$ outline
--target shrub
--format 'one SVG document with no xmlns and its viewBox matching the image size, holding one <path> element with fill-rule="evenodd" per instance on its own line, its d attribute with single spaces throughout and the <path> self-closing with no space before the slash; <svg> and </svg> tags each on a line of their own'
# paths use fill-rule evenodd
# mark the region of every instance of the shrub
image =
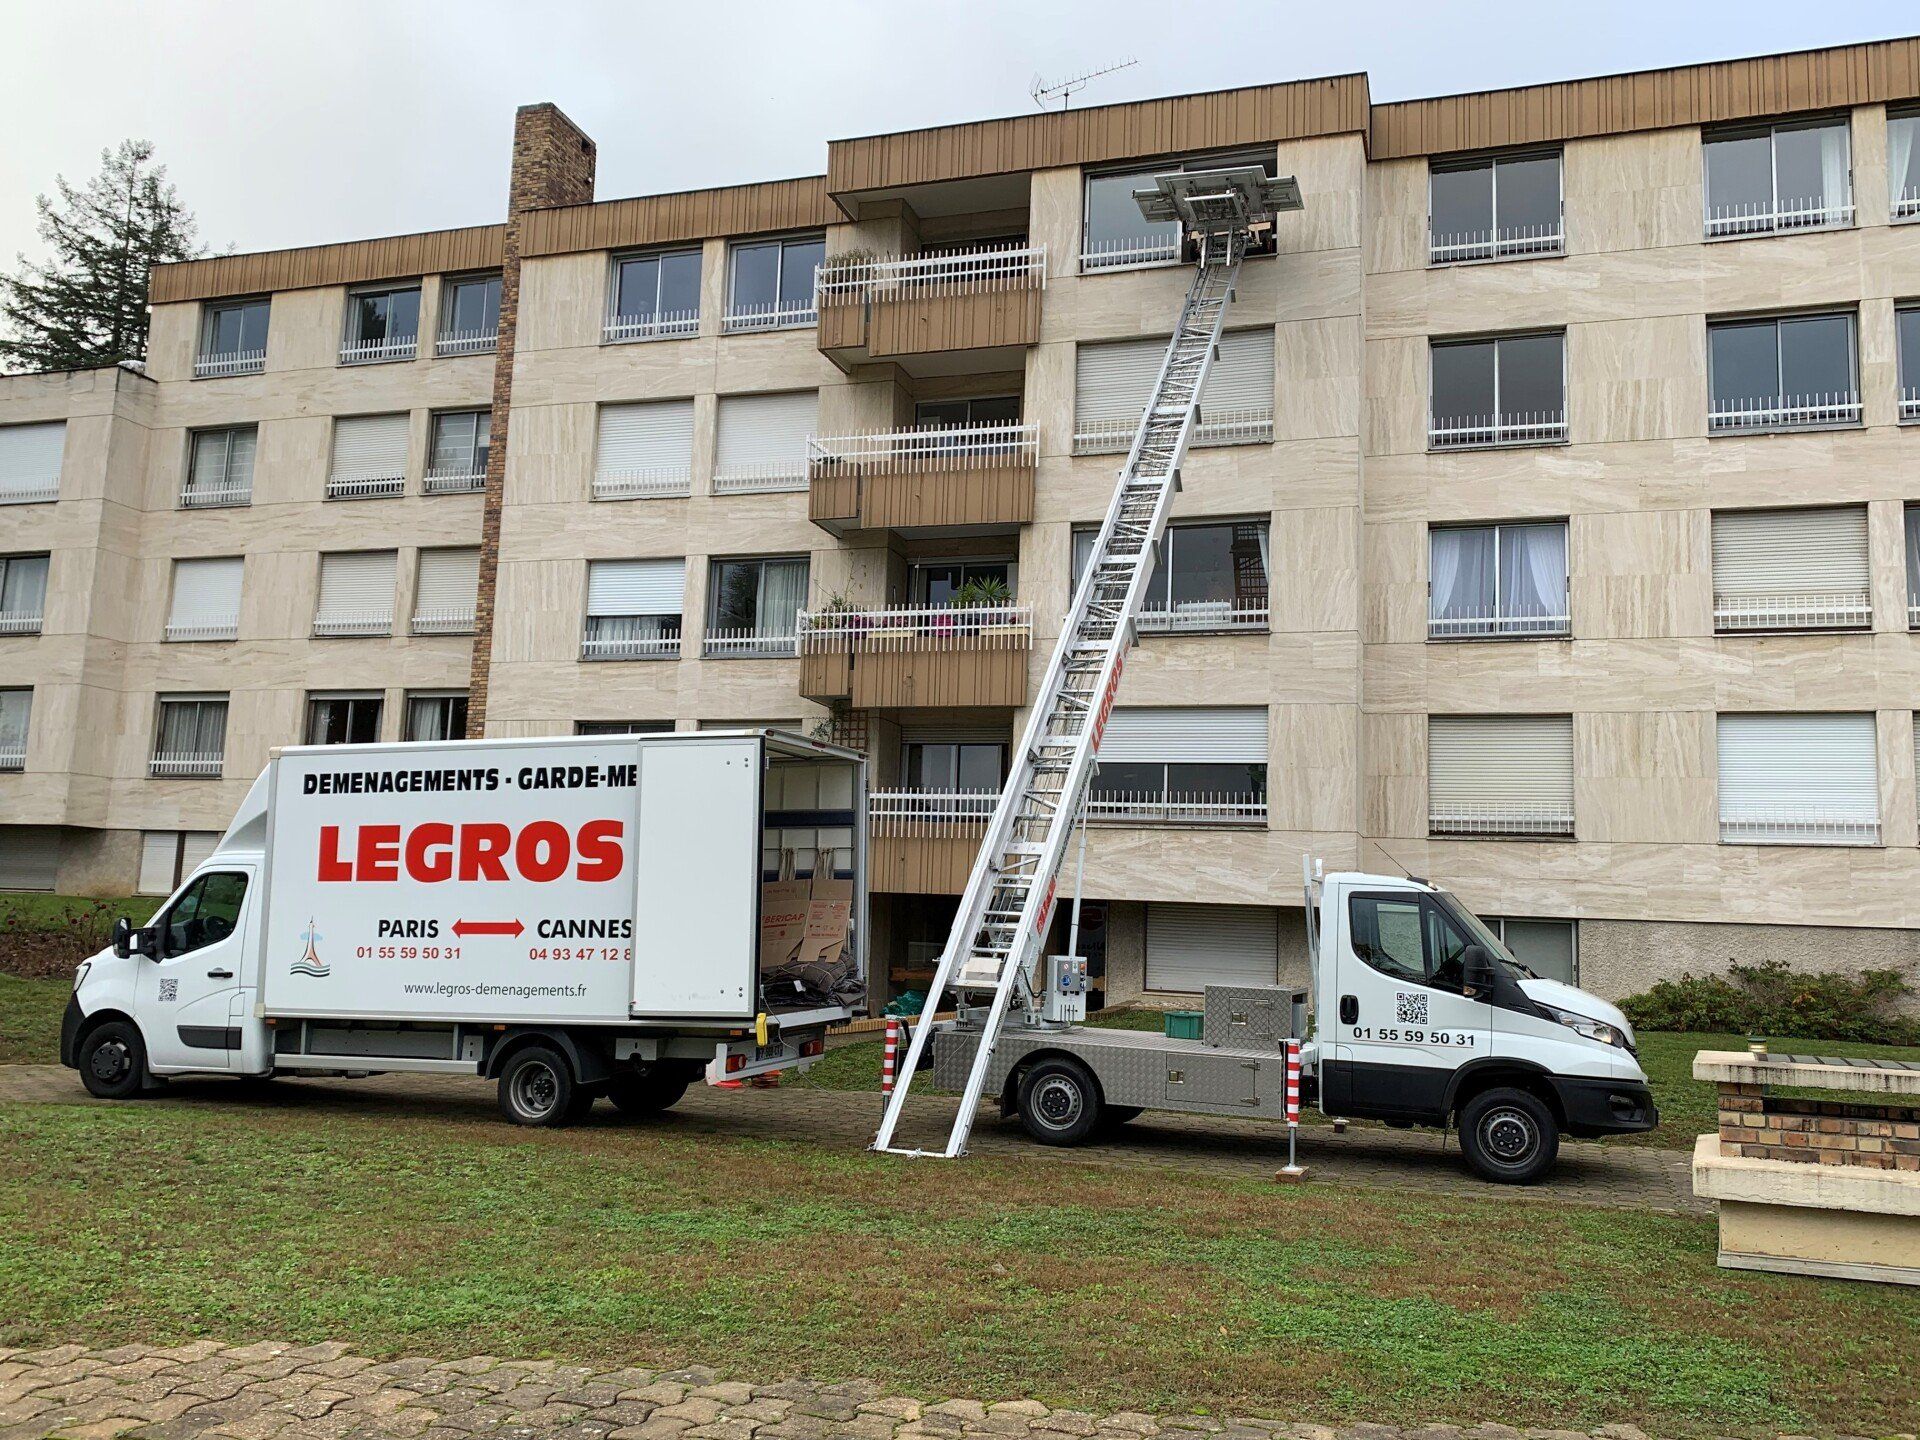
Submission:
<svg viewBox="0 0 1920 1440">
<path fill-rule="evenodd" d="M 1732 964 L 1725 973 L 1665 980 L 1621 1003 L 1621 1008 L 1636 1028 L 1650 1030 L 1707 1031 L 1895 1044 L 1920 1044 L 1920 1022 L 1902 1011 L 1903 1003 L 1916 992 L 1904 974 L 1896 969 L 1873 969 L 1849 973 L 1796 971 L 1776 959 L 1755 965 Z"/>
<path fill-rule="evenodd" d="M 113 921 L 127 910 L 125 901 L 82 900 L 50 906 L 36 899 L 0 897 L 0 973 L 26 978 L 69 978 L 77 964 L 107 946 Z"/>
</svg>

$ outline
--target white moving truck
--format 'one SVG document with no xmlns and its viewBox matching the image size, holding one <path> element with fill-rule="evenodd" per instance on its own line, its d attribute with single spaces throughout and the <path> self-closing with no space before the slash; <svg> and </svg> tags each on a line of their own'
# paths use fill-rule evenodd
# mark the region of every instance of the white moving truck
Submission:
<svg viewBox="0 0 1920 1440">
<path fill-rule="evenodd" d="M 216 849 L 140 929 L 122 919 L 110 948 L 81 965 L 62 1029 L 61 1055 L 97 1097 L 129 1098 L 172 1076 L 441 1072 L 497 1077 L 503 1114 L 520 1125 L 563 1125 L 603 1095 L 630 1113 L 669 1107 L 701 1073 L 731 1080 L 807 1064 L 824 1049 L 825 1029 L 862 1005 L 866 971 L 865 769 L 860 754 L 773 730 L 626 736 L 285 748 L 274 755 Z"/>
</svg>

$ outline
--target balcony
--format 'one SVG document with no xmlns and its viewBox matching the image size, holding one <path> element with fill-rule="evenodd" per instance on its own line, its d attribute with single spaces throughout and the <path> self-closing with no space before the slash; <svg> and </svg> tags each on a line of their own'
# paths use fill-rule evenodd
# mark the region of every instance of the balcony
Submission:
<svg viewBox="0 0 1920 1440">
<path fill-rule="evenodd" d="M 255 350 L 244 350 L 206 353 L 196 358 L 193 372 L 195 378 L 215 378 L 255 374 L 263 372 L 266 350 L 262 348 Z"/>
<path fill-rule="evenodd" d="M 17 635 L 40 634 L 43 623 L 43 612 L 37 608 L 32 610 L 0 611 L 0 635 Z"/>
<path fill-rule="evenodd" d="M 682 338 L 697 335 L 701 313 L 697 310 L 635 314 L 612 314 L 603 323 L 603 342 L 612 344 Z"/>
<path fill-rule="evenodd" d="M 1195 447 L 1243 445 L 1271 443 L 1275 434 L 1272 407 L 1256 409 L 1205 412 L 1194 425 L 1189 443 Z M 1077 456 L 1128 453 L 1131 449 L 1140 423 L 1135 420 L 1090 422 L 1076 427 L 1071 452 Z"/>
<path fill-rule="evenodd" d="M 187 483 L 181 490 L 178 499 L 179 509 L 215 508 L 251 505 L 251 480 L 216 485 Z"/>
<path fill-rule="evenodd" d="M 157 751 L 150 758 L 149 775 L 155 778 L 217 778 L 222 774 L 223 753 Z"/>
<path fill-rule="evenodd" d="M 1761 203 L 1708 208 L 1705 231 L 1709 240 L 1845 227 L 1854 224 L 1855 208 L 1851 203 L 1828 205 L 1817 199 L 1783 202 L 1778 207 Z"/>
<path fill-rule="evenodd" d="M 426 473 L 423 483 L 423 494 L 434 495 L 475 493 L 486 489 L 486 475 L 484 471 L 430 471 Z"/>
<path fill-rule="evenodd" d="M 325 493 L 327 500 L 345 500 L 400 497 L 404 491 L 404 475 L 382 476 L 329 477 Z"/>
<path fill-rule="evenodd" d="M 1787 431 L 1855 426 L 1861 424 L 1862 408 L 1858 390 L 1801 396 L 1756 398 L 1725 402 L 1709 410 L 1708 423 L 1709 435 L 1771 433 Z"/>
<path fill-rule="evenodd" d="M 410 621 L 410 632 L 415 635 L 452 635 L 473 633 L 475 625 L 475 613 L 472 607 L 414 613 Z"/>
<path fill-rule="evenodd" d="M 1550 615 L 1532 614 L 1452 616 L 1448 617 L 1430 616 L 1428 624 L 1428 639 L 1433 640 L 1487 639 L 1512 639 L 1568 636 L 1570 632 L 1570 615 L 1561 613 Z"/>
<path fill-rule="evenodd" d="M 1018 357 L 1004 353 L 1034 345 L 1039 339 L 1041 295 L 1046 283 L 1046 249 L 1041 246 L 985 249 L 924 256 L 843 261 L 822 266 L 814 280 L 820 349 L 841 366 L 959 351 L 978 352 L 991 368 L 1019 368 Z"/>
<path fill-rule="evenodd" d="M 702 641 L 702 658 L 793 658 L 798 652 L 798 636 L 789 632 L 721 628 L 708 630 Z"/>
<path fill-rule="evenodd" d="M 1175 791 L 1100 791 L 1097 787 L 1086 803 L 1086 813 L 1090 823 L 1163 826 L 1236 826 L 1265 827 L 1268 819 L 1268 801 L 1265 793 L 1237 792 L 1206 793 Z"/>
<path fill-rule="evenodd" d="M 609 472 L 595 475 L 592 482 L 592 499 L 603 501 L 688 497 L 691 493 L 691 470 L 684 467 Z"/>
<path fill-rule="evenodd" d="M 1491 260 L 1562 254 L 1565 248 L 1563 224 L 1500 227 L 1495 229 L 1446 233 L 1429 232 L 1429 264 L 1436 266 Z"/>
<path fill-rule="evenodd" d="M 621 637 L 590 635 L 582 640 L 580 659 L 584 661 L 612 661 L 678 659 L 681 653 L 680 636 L 676 634 L 671 636 Z"/>
<path fill-rule="evenodd" d="M 1021 606 L 936 607 L 924 606 L 886 610 L 803 612 L 799 615 L 800 694 L 815 701 L 845 700 L 855 709 L 927 707 L 1017 707 L 1026 704 L 1028 693 L 1027 658 L 1032 646 L 1032 610 Z"/>
<path fill-rule="evenodd" d="M 766 303 L 741 305 L 727 310 L 722 317 L 722 333 L 731 335 L 800 328 L 814 325 L 819 317 L 815 303 L 800 304 Z"/>
<path fill-rule="evenodd" d="M 223 641 L 237 639 L 238 620 L 236 616 L 205 616 L 179 621 L 168 620 L 164 628 L 164 637 L 167 642 Z"/>
<path fill-rule="evenodd" d="M 353 612 L 315 617 L 311 633 L 316 637 L 385 637 L 392 633 L 392 615 L 386 612 Z"/>
<path fill-rule="evenodd" d="M 1565 412 L 1529 412 L 1486 416 L 1448 417 L 1429 426 L 1429 447 L 1433 450 L 1509 447 L 1565 443 L 1567 436 Z"/>
<path fill-rule="evenodd" d="M 416 357 L 418 345 L 417 336 L 405 336 L 392 339 L 373 340 L 343 343 L 339 353 L 339 364 L 352 365 L 412 360 Z"/>
<path fill-rule="evenodd" d="M 1097 241 L 1082 247 L 1079 259 L 1081 273 L 1176 264 L 1180 258 L 1181 241 L 1178 235 Z"/>
<path fill-rule="evenodd" d="M 1437 837 L 1489 838 L 1507 837 L 1544 838 L 1572 838 L 1574 834 L 1574 816 L 1571 811 L 1548 807 L 1458 804 L 1433 807 L 1430 812 L 1430 834 Z"/>
<path fill-rule="evenodd" d="M 1869 629 L 1872 623 L 1872 604 L 1870 592 L 1865 589 L 1826 593 L 1755 594 L 1735 595 L 1717 593 L 1714 598 L 1715 632 L 1847 629 Z"/>
<path fill-rule="evenodd" d="M 1033 519 L 1038 427 L 1012 424 L 957 427 L 933 427 L 809 440 L 809 517 L 835 535 L 866 529 L 1026 524 Z"/>
<path fill-rule="evenodd" d="M 497 349 L 498 331 L 497 327 L 490 329 L 459 331 L 442 331 L 435 339 L 435 352 L 437 356 L 448 357 L 492 352 Z"/>
<path fill-rule="evenodd" d="M 1137 629 L 1141 635 L 1186 635 L 1265 632 L 1269 628 L 1270 616 L 1268 603 L 1263 599 L 1178 602 L 1170 606 L 1148 604 L 1136 614 Z"/>
<path fill-rule="evenodd" d="M 870 888 L 881 893 L 959 894 L 964 887 L 999 795 L 993 792 L 932 792 L 903 790 L 874 792 L 869 795 L 870 846 L 869 850 Z"/>
<path fill-rule="evenodd" d="M 713 475 L 713 494 L 743 494 L 800 492 L 808 489 L 808 468 L 803 464 L 770 463 L 754 466 L 717 467 Z"/>
<path fill-rule="evenodd" d="M 1792 809 L 1723 811 L 1720 820 L 1721 843 L 1845 846 L 1872 846 L 1880 844 L 1880 827 L 1877 819 L 1868 819 L 1855 812 L 1796 807 Z"/>
</svg>

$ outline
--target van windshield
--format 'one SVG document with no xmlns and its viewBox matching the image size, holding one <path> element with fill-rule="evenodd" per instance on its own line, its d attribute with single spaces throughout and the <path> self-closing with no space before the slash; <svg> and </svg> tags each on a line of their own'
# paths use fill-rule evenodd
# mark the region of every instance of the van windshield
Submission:
<svg viewBox="0 0 1920 1440">
<path fill-rule="evenodd" d="M 1473 942 L 1483 947 L 1496 962 L 1504 965 L 1517 976 L 1534 976 L 1533 972 L 1516 960 L 1504 945 L 1482 921 L 1462 904 L 1451 892 L 1435 890 L 1434 900 L 1468 935 Z"/>
</svg>

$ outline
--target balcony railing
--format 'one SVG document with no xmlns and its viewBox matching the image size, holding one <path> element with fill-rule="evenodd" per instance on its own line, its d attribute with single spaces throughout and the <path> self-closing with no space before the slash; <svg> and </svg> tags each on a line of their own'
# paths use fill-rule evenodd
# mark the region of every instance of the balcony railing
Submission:
<svg viewBox="0 0 1920 1440">
<path fill-rule="evenodd" d="M 1714 615 L 1716 631 L 1779 630 L 1869 628 L 1872 622 L 1872 604 L 1870 592 L 1864 589 L 1847 591 L 1744 595 L 1715 594 Z"/>
<path fill-rule="evenodd" d="M 0 771 L 20 771 L 24 769 L 25 751 L 24 743 L 15 744 L 7 743 L 0 743 Z"/>
<path fill-rule="evenodd" d="M 1563 613 L 1548 615 L 1482 615 L 1441 617 L 1429 616 L 1428 639 L 1510 638 L 1565 635 L 1570 633 L 1570 615 Z"/>
<path fill-rule="evenodd" d="M 1724 843 L 1861 846 L 1877 845 L 1881 838 L 1879 821 L 1843 811 L 1797 807 L 1789 809 L 1743 809 L 1721 812 L 1720 839 Z"/>
<path fill-rule="evenodd" d="M 1455 416 L 1429 425 L 1429 445 L 1434 450 L 1553 444 L 1565 442 L 1567 435 L 1565 411 L 1523 412 L 1482 416 Z"/>
<path fill-rule="evenodd" d="M 986 469 L 1037 465 L 1038 427 L 1022 423 L 969 426 L 928 426 L 885 432 L 808 439 L 809 462 L 816 473 L 837 470 L 877 471 Z"/>
<path fill-rule="evenodd" d="M 1751 433 L 1857 425 L 1861 422 L 1862 408 L 1858 390 L 1784 397 L 1759 397 L 1725 402 L 1709 410 L 1709 434 Z"/>
<path fill-rule="evenodd" d="M 1087 799 L 1086 812 L 1089 822 L 1119 824 L 1188 825 L 1264 825 L 1268 817 L 1268 800 L 1264 794 L 1248 792 L 1134 792 L 1097 790 Z"/>
<path fill-rule="evenodd" d="M 43 623 L 43 613 L 39 610 L 32 611 L 0 611 L 0 635 L 38 634 L 41 630 Z"/>
<path fill-rule="evenodd" d="M 873 792 L 869 796 L 869 817 L 872 834 L 879 837 L 908 837 L 950 832 L 954 829 L 982 826 L 990 819 L 998 799 L 998 791 L 935 792 L 902 790 Z"/>
<path fill-rule="evenodd" d="M 843 652 L 853 647 L 867 653 L 953 649 L 1031 649 L 1032 639 L 1032 607 L 1031 606 L 919 606 L 867 611 L 801 612 L 798 618 L 800 649 L 807 654 Z"/>
<path fill-rule="evenodd" d="M 218 485 L 188 485 L 183 487 L 179 495 L 179 507 L 184 509 L 244 506 L 251 504 L 251 479 L 243 482 L 226 483 Z"/>
<path fill-rule="evenodd" d="M 1429 232 L 1429 262 L 1439 265 L 1471 261 L 1564 253 L 1565 241 L 1562 223 L 1544 225 L 1503 227 L 1488 230 L 1441 233 Z"/>
<path fill-rule="evenodd" d="M 436 356 L 453 356 L 491 352 L 497 348 L 499 329 L 495 328 L 481 330 L 440 332 L 435 341 Z"/>
<path fill-rule="evenodd" d="M 700 313 L 697 309 L 638 315 L 610 315 L 603 324 L 603 341 L 610 343 L 635 342 L 688 337 L 699 333 Z"/>
<path fill-rule="evenodd" d="M 343 343 L 339 353 L 340 363 L 344 365 L 415 359 L 418 346 L 417 335 L 400 338 Z"/>
<path fill-rule="evenodd" d="M 713 476 L 713 490 L 715 494 L 772 493 L 807 490 L 808 476 L 805 461 L 794 463 L 773 463 L 755 466 L 736 466 L 717 468 Z"/>
<path fill-rule="evenodd" d="M 1574 816 L 1571 811 L 1537 806 L 1457 804 L 1433 807 L 1429 812 L 1430 833 L 1437 836 L 1508 836 L 1571 837 L 1574 833 Z"/>
<path fill-rule="evenodd" d="M 1169 236 L 1124 238 L 1110 241 L 1098 241 L 1083 245 L 1079 261 L 1081 272 L 1173 263 L 1180 258 L 1180 236 Z"/>
<path fill-rule="evenodd" d="M 149 774 L 153 777 L 218 777 L 222 774 L 223 753 L 178 752 L 158 751 L 150 757 Z"/>
<path fill-rule="evenodd" d="M 616 500 L 688 497 L 691 493 L 691 471 L 684 468 L 665 468 L 595 474 L 592 484 L 592 498 L 596 500 Z"/>
<path fill-rule="evenodd" d="M 472 607 L 414 613 L 410 621 L 410 631 L 416 635 L 439 635 L 472 633 L 475 623 L 475 613 Z"/>
<path fill-rule="evenodd" d="M 326 498 L 330 500 L 343 499 L 388 498 L 401 496 L 404 491 L 404 475 L 371 477 L 330 477 L 326 486 Z"/>
<path fill-rule="evenodd" d="M 1204 412 L 1192 432 L 1190 444 L 1197 447 L 1271 443 L 1273 439 L 1273 414 L 1270 408 Z M 1093 422 L 1077 426 L 1073 438 L 1074 455 L 1125 454 L 1131 447 L 1140 422 L 1136 419 Z"/>
<path fill-rule="evenodd" d="M 929 255 L 895 256 L 825 265 L 815 272 L 815 307 L 873 299 L 906 298 L 920 294 L 979 294 L 1046 287 L 1046 246 L 987 247 Z"/>
<path fill-rule="evenodd" d="M 197 617 L 178 621 L 169 620 L 164 627 L 165 640 L 170 642 L 209 641 L 231 640 L 237 638 L 238 620 L 236 616 Z"/>
<path fill-rule="evenodd" d="M 1816 197 L 1782 202 L 1776 206 L 1760 202 L 1742 205 L 1709 207 L 1706 217 L 1706 235 L 1711 238 L 1766 234 L 1847 226 L 1854 223 L 1855 208 L 1851 203 L 1828 205 Z"/>
<path fill-rule="evenodd" d="M 678 635 L 673 636 L 638 638 L 600 638 L 590 636 L 582 639 L 581 660 L 622 660 L 677 659 L 681 652 L 681 641 Z"/>
<path fill-rule="evenodd" d="M 1137 627 L 1141 634 L 1191 634 L 1242 631 L 1265 631 L 1269 625 L 1269 607 L 1265 600 L 1223 600 L 1217 601 L 1175 603 L 1172 607 L 1145 607 L 1137 614 Z"/>
<path fill-rule="evenodd" d="M 702 644 L 702 655 L 706 658 L 789 658 L 798 654 L 798 640 L 794 633 L 777 633 L 735 629 L 716 629 L 707 631 Z"/>
<path fill-rule="evenodd" d="M 1899 422 L 1904 423 L 1920 422 L 1920 387 L 1908 387 L 1901 391 L 1899 399 Z"/>
<path fill-rule="evenodd" d="M 266 351 L 262 349 L 252 350 L 208 353 L 197 357 L 194 364 L 194 378 L 211 378 L 255 374 L 263 371 Z"/>
<path fill-rule="evenodd" d="M 57 473 L 44 479 L 11 482 L 0 488 L 0 504 L 22 504 L 58 501 L 60 477 Z"/>
<path fill-rule="evenodd" d="M 386 612 L 356 612 L 327 616 L 315 616 L 311 634 L 320 637 L 365 636 L 388 636 L 392 628 L 392 615 Z"/>
<path fill-rule="evenodd" d="M 428 471 L 424 477 L 423 493 L 431 495 L 469 493 L 485 490 L 487 477 L 484 471 Z"/>
<path fill-rule="evenodd" d="M 795 303 L 772 303 L 729 308 L 723 316 L 723 333 L 734 334 L 814 326 L 818 319 L 816 306 L 810 301 L 804 305 Z"/>
<path fill-rule="evenodd" d="M 1899 193 L 1892 202 L 1891 213 L 1893 219 L 1900 220 L 1920 217 L 1920 187 L 1908 187 Z"/>
</svg>

